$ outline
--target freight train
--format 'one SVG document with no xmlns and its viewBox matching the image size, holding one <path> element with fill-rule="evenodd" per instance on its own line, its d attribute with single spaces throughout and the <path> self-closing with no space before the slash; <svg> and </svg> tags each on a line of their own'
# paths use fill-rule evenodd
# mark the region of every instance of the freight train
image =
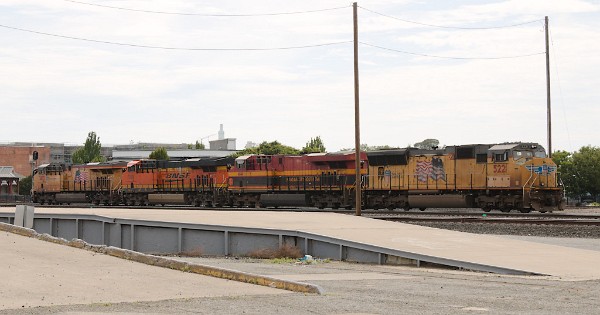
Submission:
<svg viewBox="0 0 600 315">
<path fill-rule="evenodd" d="M 247 155 L 236 157 L 191 159 L 182 161 L 137 160 L 128 162 L 110 162 L 68 166 L 56 164 L 42 165 L 34 171 L 33 202 L 53 204 L 88 203 L 110 205 L 150 205 L 181 204 L 211 207 L 283 207 L 352 208 L 355 203 L 356 184 L 361 185 L 363 209 L 376 209 L 480 208 L 484 211 L 499 210 L 506 212 L 512 210 L 550 212 L 564 209 L 564 191 L 555 163 L 547 156 L 543 147 L 535 143 L 517 143 L 463 145 L 429 149 L 410 148 L 360 152 L 360 181 L 356 179 L 355 152 L 317 153 L 297 156 L 287 155 Z"/>
</svg>

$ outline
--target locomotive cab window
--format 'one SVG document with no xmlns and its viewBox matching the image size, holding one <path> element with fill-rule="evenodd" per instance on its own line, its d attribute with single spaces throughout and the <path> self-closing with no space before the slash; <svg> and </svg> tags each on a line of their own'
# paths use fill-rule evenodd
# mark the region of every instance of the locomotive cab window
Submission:
<svg viewBox="0 0 600 315">
<path fill-rule="evenodd" d="M 494 154 L 494 162 L 504 162 L 508 160 L 508 152 L 503 152 L 505 153 L 498 153 Z"/>
</svg>

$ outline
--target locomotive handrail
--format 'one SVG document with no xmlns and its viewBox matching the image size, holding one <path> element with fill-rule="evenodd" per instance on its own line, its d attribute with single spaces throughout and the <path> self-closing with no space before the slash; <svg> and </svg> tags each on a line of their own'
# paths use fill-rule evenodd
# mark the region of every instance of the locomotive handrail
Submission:
<svg viewBox="0 0 600 315">
<path fill-rule="evenodd" d="M 534 172 L 533 174 L 533 170 L 530 171 L 530 176 L 527 180 L 523 185 L 523 193 L 525 193 L 525 187 L 526 187 L 533 176 Z"/>
<path fill-rule="evenodd" d="M 118 183 L 116 181 L 115 184 L 115 188 L 114 186 L 113 190 L 119 190 L 121 188 L 122 184 L 122 179 L 120 179 Z"/>
</svg>

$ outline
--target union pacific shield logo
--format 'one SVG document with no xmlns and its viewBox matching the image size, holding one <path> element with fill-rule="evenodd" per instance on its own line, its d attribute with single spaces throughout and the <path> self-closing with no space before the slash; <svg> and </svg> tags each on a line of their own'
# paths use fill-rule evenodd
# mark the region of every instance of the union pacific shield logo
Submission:
<svg viewBox="0 0 600 315">
<path fill-rule="evenodd" d="M 544 175 L 550 174 L 556 171 L 558 167 L 554 166 L 550 166 L 543 164 L 545 165 L 534 166 L 536 165 L 526 165 L 526 167 L 529 171 L 533 171 L 535 174 L 539 174 Z"/>
</svg>

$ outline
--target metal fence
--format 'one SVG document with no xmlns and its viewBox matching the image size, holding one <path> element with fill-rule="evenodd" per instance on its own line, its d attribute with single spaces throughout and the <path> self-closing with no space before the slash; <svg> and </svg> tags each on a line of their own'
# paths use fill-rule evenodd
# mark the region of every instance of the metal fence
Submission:
<svg viewBox="0 0 600 315">
<path fill-rule="evenodd" d="M 0 204 L 5 203 L 26 203 L 31 202 L 31 196 L 27 195 L 16 195 L 0 194 Z"/>
</svg>

